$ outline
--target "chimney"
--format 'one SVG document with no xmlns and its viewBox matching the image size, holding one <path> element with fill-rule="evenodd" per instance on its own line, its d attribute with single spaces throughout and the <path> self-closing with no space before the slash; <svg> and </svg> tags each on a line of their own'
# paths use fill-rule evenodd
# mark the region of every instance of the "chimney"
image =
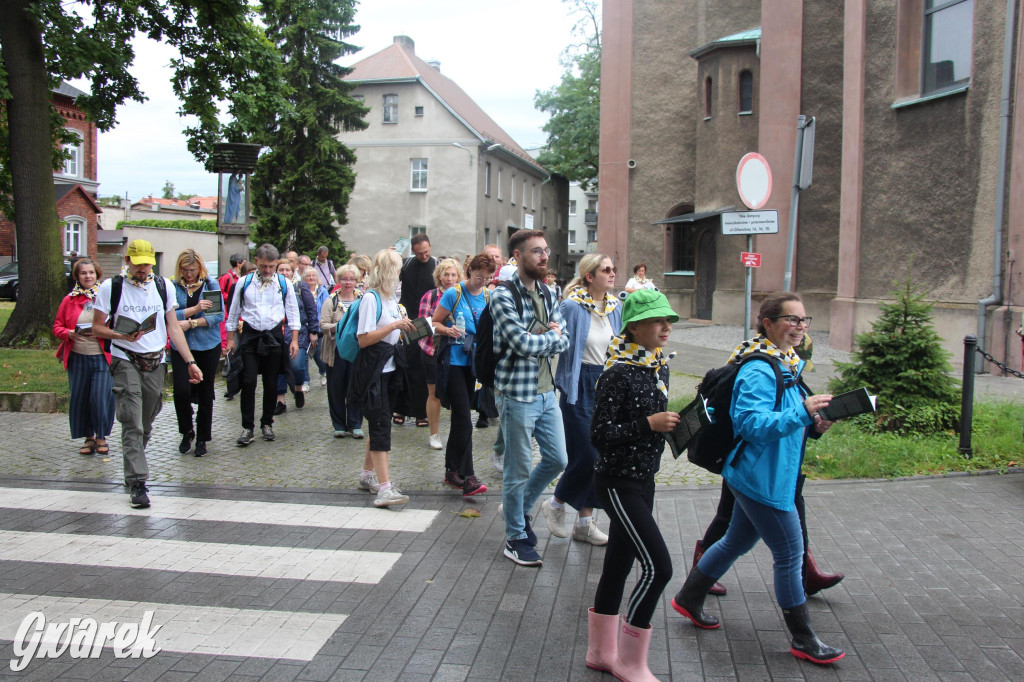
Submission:
<svg viewBox="0 0 1024 682">
<path fill-rule="evenodd" d="M 441 71 L 441 65 L 440 61 L 436 60 L 430 60 L 426 62 L 429 66 L 433 68 L 439 72 Z"/>
<path fill-rule="evenodd" d="M 398 45 L 407 49 L 415 55 L 415 46 L 414 42 L 410 37 L 402 35 L 394 36 L 393 39 L 394 44 Z"/>
</svg>

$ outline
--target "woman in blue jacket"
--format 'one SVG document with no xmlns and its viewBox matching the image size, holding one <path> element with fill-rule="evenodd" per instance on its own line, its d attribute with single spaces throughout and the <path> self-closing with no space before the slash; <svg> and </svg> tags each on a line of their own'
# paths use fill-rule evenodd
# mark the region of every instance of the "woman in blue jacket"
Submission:
<svg viewBox="0 0 1024 682">
<path fill-rule="evenodd" d="M 776 598 L 792 636 L 791 653 L 797 657 L 822 665 L 842 659 L 844 651 L 827 645 L 817 638 L 810 621 L 801 573 L 804 548 L 799 518 L 794 502 L 807 432 L 822 434 L 832 425 L 817 413 L 829 404 L 831 395 L 806 395 L 797 380 L 805 362 L 794 353 L 811 322 L 798 293 L 777 293 L 764 300 L 758 314 L 757 336 L 737 346 L 728 363 L 741 363 L 734 385 L 730 413 L 735 434 L 743 440 L 725 460 L 723 475 L 736 500 L 729 527 L 724 537 L 707 549 L 672 602 L 673 608 L 702 628 L 718 628 L 719 620 L 702 612 L 708 590 L 740 556 L 750 551 L 759 539 L 763 539 L 773 554 Z M 777 384 L 775 370 L 765 361 L 743 363 L 743 359 L 756 351 L 776 358 L 785 383 L 779 406 L 775 408 Z"/>
<path fill-rule="evenodd" d="M 174 289 L 177 305 L 175 312 L 194 360 L 202 372 L 203 380 L 198 384 L 190 384 L 187 364 L 171 342 L 171 357 L 174 403 L 179 430 L 182 435 L 179 452 L 186 455 L 195 443 L 194 456 L 199 457 L 207 454 L 207 444 L 211 439 L 212 412 L 215 393 L 214 381 L 221 352 L 220 322 L 224 319 L 222 300 L 217 313 L 209 312 L 214 304 L 204 296 L 204 292 L 217 292 L 217 298 L 222 296 L 217 280 L 210 276 L 200 255 L 194 249 L 185 249 L 178 257 L 175 268 Z M 193 428 L 193 402 L 197 403 L 196 421 Z"/>
<path fill-rule="evenodd" d="M 565 527 L 565 510 L 567 503 L 579 513 L 572 532 L 572 539 L 600 546 L 608 544 L 608 536 L 597 526 L 593 512 L 600 507 L 594 488 L 594 468 L 599 454 L 589 440 L 597 382 L 604 368 L 608 347 L 621 326 L 621 311 L 618 298 L 610 293 L 615 285 L 616 268 L 610 258 L 602 254 L 589 254 L 580 259 L 579 274 L 565 289 L 566 296 L 560 305 L 570 343 L 568 350 L 559 358 L 554 383 L 561 393 L 560 405 L 565 436 L 568 462 L 551 499 L 540 506 L 550 532 L 557 537 L 567 537 L 568 533 Z"/>
</svg>

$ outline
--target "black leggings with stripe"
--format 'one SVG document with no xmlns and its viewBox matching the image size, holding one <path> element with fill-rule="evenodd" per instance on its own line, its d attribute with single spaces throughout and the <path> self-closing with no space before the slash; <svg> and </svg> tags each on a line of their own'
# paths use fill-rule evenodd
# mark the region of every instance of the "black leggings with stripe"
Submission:
<svg viewBox="0 0 1024 682">
<path fill-rule="evenodd" d="M 640 562 L 641 574 L 640 581 L 631 593 L 626 609 L 625 620 L 634 627 L 647 628 L 664 590 L 672 577 L 672 567 L 670 555 L 653 515 L 655 485 L 653 479 L 645 482 L 604 476 L 596 474 L 594 480 L 597 496 L 610 519 L 609 541 L 606 548 L 602 574 L 598 585 L 594 603 L 595 612 L 606 615 L 618 615 L 626 581 L 632 569 L 634 559 Z"/>
</svg>

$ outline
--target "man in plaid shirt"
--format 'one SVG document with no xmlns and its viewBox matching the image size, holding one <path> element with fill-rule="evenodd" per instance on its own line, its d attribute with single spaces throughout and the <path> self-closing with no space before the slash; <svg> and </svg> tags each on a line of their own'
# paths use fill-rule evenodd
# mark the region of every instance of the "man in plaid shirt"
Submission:
<svg viewBox="0 0 1024 682">
<path fill-rule="evenodd" d="M 553 381 L 552 358 L 569 348 L 569 339 L 562 329 L 564 322 L 552 293 L 543 285 L 550 253 L 543 231 L 520 230 L 511 237 L 508 250 L 516 259 L 518 269 L 509 282 L 519 295 L 523 312 L 520 316 L 512 291 L 505 287 L 497 287 L 491 295 L 489 306 L 494 323 L 495 344 L 508 350 L 495 369 L 495 390 L 498 395 L 501 424 L 505 445 L 503 485 L 503 507 L 506 529 L 504 555 L 517 564 L 528 566 L 541 566 L 542 560 L 535 548 L 536 537 L 532 530 L 528 513 L 549 483 L 564 470 L 567 462 L 564 433 Z M 540 449 L 541 461 L 531 472 L 532 440 L 535 436 Z"/>
</svg>

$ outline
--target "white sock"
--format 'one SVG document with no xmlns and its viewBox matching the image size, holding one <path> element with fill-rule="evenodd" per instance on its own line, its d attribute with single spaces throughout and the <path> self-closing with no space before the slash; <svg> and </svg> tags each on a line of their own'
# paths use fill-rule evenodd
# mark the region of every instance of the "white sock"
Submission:
<svg viewBox="0 0 1024 682">
<path fill-rule="evenodd" d="M 556 501 L 554 497 L 552 497 L 549 504 L 550 504 L 551 508 L 558 510 L 564 509 L 566 503 L 560 503 Z"/>
<path fill-rule="evenodd" d="M 587 526 L 590 522 L 593 516 L 578 516 L 576 523 L 576 527 L 583 527 Z"/>
<path fill-rule="evenodd" d="M 383 492 L 391 488 L 392 485 L 390 481 L 382 483 L 380 483 L 379 491 Z"/>
<path fill-rule="evenodd" d="M 361 477 L 368 477 L 368 475 L 375 473 L 371 470 L 362 470 L 361 473 Z"/>
</svg>

